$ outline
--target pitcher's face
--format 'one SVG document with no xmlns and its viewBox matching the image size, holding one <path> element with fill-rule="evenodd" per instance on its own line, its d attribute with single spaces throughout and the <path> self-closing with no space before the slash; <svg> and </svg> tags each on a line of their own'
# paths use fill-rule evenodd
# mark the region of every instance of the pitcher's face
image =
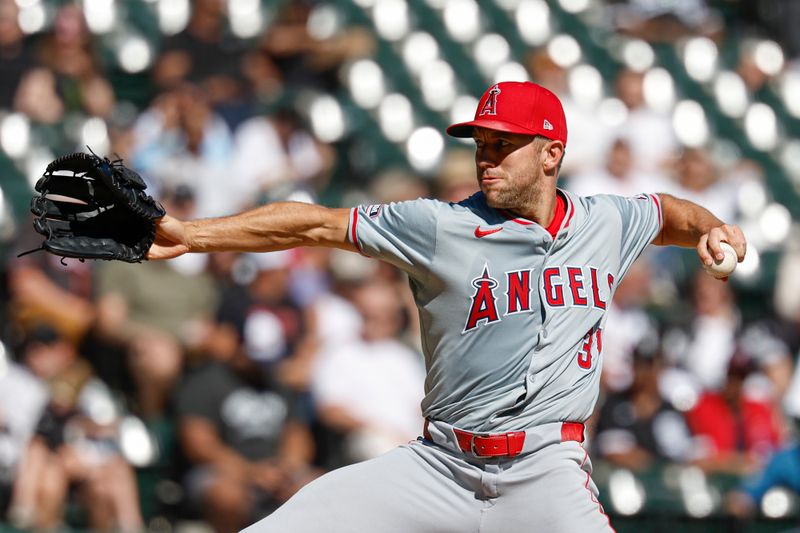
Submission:
<svg viewBox="0 0 800 533">
<path fill-rule="evenodd" d="M 529 135 L 516 134 L 476 127 L 472 133 L 477 147 L 475 155 L 477 176 L 480 187 L 486 198 L 488 205 L 495 208 L 516 211 L 522 210 L 531 203 L 540 189 L 538 185 L 542 178 L 542 151 L 546 142 Z"/>
</svg>

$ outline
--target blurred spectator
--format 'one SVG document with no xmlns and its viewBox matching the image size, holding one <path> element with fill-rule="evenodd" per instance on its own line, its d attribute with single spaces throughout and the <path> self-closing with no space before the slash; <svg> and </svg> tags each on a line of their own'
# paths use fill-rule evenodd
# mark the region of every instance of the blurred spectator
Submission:
<svg viewBox="0 0 800 533">
<path fill-rule="evenodd" d="M 91 262 L 80 262 L 76 260 L 66 260 L 62 263 L 62 259 L 47 253 L 34 253 L 10 262 L 8 272 L 8 281 L 10 297 L 8 304 L 10 317 L 14 325 L 25 330 L 38 323 L 43 322 L 49 323 L 65 336 L 76 341 L 84 335 L 93 322 L 96 311 L 91 300 L 94 282 Z M 41 237 L 33 232 L 32 225 L 26 224 L 14 248 L 17 253 L 24 250 L 29 250 L 40 244 Z"/>
<path fill-rule="evenodd" d="M 314 321 L 311 310 L 303 308 L 292 299 L 289 288 L 290 266 L 294 251 L 275 252 L 243 255 L 239 267 L 243 270 L 239 281 L 246 284 L 246 292 L 229 287 L 222 293 L 217 318 L 218 322 L 233 328 L 249 357 L 274 374 L 277 381 L 297 391 L 307 390 L 310 370 L 316 347 L 316 340 L 312 325 Z"/>
<path fill-rule="evenodd" d="M 281 189 L 284 197 L 292 190 L 303 190 L 313 193 L 322 190 L 327 183 L 336 156 L 330 147 L 319 142 L 306 128 L 299 114 L 291 109 L 285 108 L 270 116 L 252 118 L 243 123 L 236 132 L 235 138 L 233 172 L 238 175 L 237 179 L 244 187 L 240 193 L 242 206 L 255 204 L 270 189 Z"/>
<path fill-rule="evenodd" d="M 609 130 L 600 119 L 594 105 L 578 101 L 572 96 L 568 79 L 568 71 L 553 60 L 546 48 L 541 48 L 528 55 L 526 65 L 531 74 L 532 80 L 548 88 L 557 94 L 562 103 L 569 128 L 569 154 L 565 156 L 561 171 L 563 177 L 601 167 L 611 139 L 606 135 L 597 134 Z"/>
<path fill-rule="evenodd" d="M 87 355 L 103 377 L 115 386 L 131 395 L 139 413 L 147 418 L 162 416 L 169 395 L 183 365 L 183 349 L 197 347 L 202 340 L 217 301 L 217 293 L 211 277 L 204 272 L 205 258 L 189 255 L 185 261 L 150 262 L 138 265 L 115 262 L 102 263 L 97 271 L 97 319 L 85 346 Z M 186 218 L 192 210 L 192 199 L 179 190 L 162 198 L 165 207 L 172 215 Z"/>
<path fill-rule="evenodd" d="M 648 175 L 633 168 L 633 157 L 630 144 L 625 140 L 621 138 L 614 141 L 607 153 L 605 167 L 587 171 L 571 176 L 568 183 L 569 189 L 579 195 L 586 196 L 597 194 L 614 194 L 624 196 L 632 196 L 644 192 L 660 192 L 667 189 L 667 184 L 661 176 L 654 174 Z"/>
<path fill-rule="evenodd" d="M 52 72 L 45 68 L 33 68 L 26 72 L 19 82 L 15 95 L 13 105 L 15 110 L 23 113 L 30 118 L 32 122 L 42 124 L 56 124 L 62 120 L 65 109 L 64 103 L 58 93 L 56 85 L 56 78 Z"/>
<path fill-rule="evenodd" d="M 705 207 L 720 219 L 733 223 L 737 220 L 737 213 L 738 174 L 722 175 L 714 162 L 710 153 L 705 148 L 685 148 L 680 155 L 674 167 L 673 180 L 664 192 L 668 192 L 678 197 L 683 198 L 696 202 Z"/>
<path fill-rule="evenodd" d="M 376 274 L 377 262 L 356 254 L 334 249 L 329 252 L 328 262 L 332 284 L 330 289 L 314 301 L 313 308 L 316 319 L 316 330 L 319 341 L 319 352 L 325 353 L 329 350 L 351 343 L 360 337 L 363 325 L 363 318 L 353 304 L 354 296 L 360 286 Z"/>
<path fill-rule="evenodd" d="M 694 35 L 716 36 L 723 30 L 722 17 L 716 10 L 710 9 L 706 0 L 613 0 L 609 2 L 612 17 L 615 25 L 619 30 L 652 42 L 674 42 L 681 38 Z"/>
<path fill-rule="evenodd" d="M 314 450 L 313 440 L 305 423 L 302 404 L 296 395 L 277 383 L 272 372 L 242 351 L 235 332 L 221 324 L 219 329 L 209 337 L 207 360 L 186 375 L 175 393 L 181 449 L 190 466 L 184 481 L 189 502 L 221 533 L 234 532 L 270 513 L 315 475 L 309 466 Z"/>
<path fill-rule="evenodd" d="M 726 510 L 735 516 L 743 518 L 752 518 L 757 512 L 758 507 L 763 498 L 770 489 L 777 487 L 783 487 L 800 495 L 800 444 L 794 443 L 773 454 L 763 469 L 747 478 L 726 496 Z"/>
<path fill-rule="evenodd" d="M 39 326 L 27 340 L 24 350 L 23 360 L 32 373 L 48 384 L 50 400 L 38 424 L 35 436 L 28 446 L 18 469 L 9 515 L 14 526 L 27 528 L 32 526 L 40 530 L 52 530 L 62 525 L 65 507 L 71 487 L 76 487 L 87 516 L 89 527 L 99 531 L 138 531 L 144 526 L 139 507 L 138 493 L 133 471 L 118 450 L 116 428 L 119 415 L 107 388 L 92 375 L 89 365 L 78 356 L 73 345 L 47 326 Z"/>
<path fill-rule="evenodd" d="M 390 168 L 374 177 L 371 182 L 369 187 L 370 197 L 377 203 L 384 204 L 394 202 L 399 202 L 429 197 L 430 191 L 427 183 L 415 174 L 403 169 L 395 168 Z"/>
<path fill-rule="evenodd" d="M 626 390 L 631 386 L 634 378 L 633 357 L 636 347 L 650 339 L 658 336 L 654 322 L 645 309 L 650 296 L 651 268 L 644 259 L 634 262 L 617 290 L 613 299 L 609 304 L 607 319 L 603 332 L 603 371 L 601 377 L 603 387 L 616 392 Z"/>
<path fill-rule="evenodd" d="M 677 141 L 674 134 L 670 115 L 656 111 L 647 106 L 644 96 L 644 74 L 630 69 L 622 69 L 617 76 L 615 86 L 617 96 L 627 107 L 627 116 L 623 124 L 618 129 L 617 137 L 627 141 L 632 150 L 634 170 L 650 174 L 662 173 L 666 162 L 673 158 L 678 148 Z"/>
<path fill-rule="evenodd" d="M 244 178 L 231 171 L 230 167 L 233 155 L 233 143 L 231 134 L 224 120 L 214 113 L 206 94 L 196 86 L 183 85 L 156 98 L 150 108 L 140 115 L 134 128 L 135 143 L 132 155 L 133 166 L 158 188 L 173 190 L 180 186 L 188 187 L 196 197 L 196 209 L 191 217 L 205 217 L 226 215 L 239 210 L 249 198 Z"/>
<path fill-rule="evenodd" d="M 663 366 L 661 354 L 657 350 L 658 341 L 652 337 L 643 341 L 634 353 L 633 362 L 633 381 L 626 391 L 612 395 L 605 400 L 600 410 L 595 443 L 599 455 L 617 465 L 637 471 L 645 470 L 658 462 L 685 462 L 691 458 L 692 438 L 683 415 L 662 398 L 659 386 L 659 380 Z"/>
<path fill-rule="evenodd" d="M 40 47 L 41 62 L 55 74 L 59 94 L 63 100 L 67 111 L 82 111 L 91 116 L 109 117 L 115 103 L 115 97 L 112 87 L 102 75 L 100 61 L 96 56 L 97 48 L 93 45 L 82 10 L 77 4 L 66 4 L 58 10 L 52 29 L 44 38 Z"/>
<path fill-rule="evenodd" d="M 162 89 L 175 89 L 184 82 L 190 82 L 201 87 L 212 105 L 224 108 L 226 103 L 232 103 L 242 98 L 242 77 L 239 71 L 239 62 L 244 50 L 244 42 L 227 33 L 224 0 L 197 0 L 191 3 L 191 14 L 186 30 L 166 39 L 154 70 L 155 83 Z"/>
<path fill-rule="evenodd" d="M 689 337 L 680 343 L 674 341 L 672 348 L 678 352 L 677 356 L 687 370 L 696 377 L 702 387 L 713 391 L 721 389 L 725 383 L 730 359 L 733 355 L 736 347 L 736 336 L 740 320 L 739 312 L 735 305 L 734 296 L 729 285 L 713 278 L 701 270 L 694 275 L 692 298 L 695 313 L 690 325 Z"/>
<path fill-rule="evenodd" d="M 396 340 L 402 329 L 402 314 L 396 289 L 390 285 L 373 282 L 358 289 L 355 295 L 355 302 L 364 320 L 361 338 L 354 342 L 333 347 L 328 352 L 320 354 L 313 376 L 312 389 L 321 420 L 329 427 L 343 435 L 346 461 L 353 462 L 374 457 L 397 445 L 412 439 L 419 434 L 422 423 L 420 405 L 423 395 L 424 370 L 421 356 Z"/>
<path fill-rule="evenodd" d="M 708 390 L 701 394 L 699 401 L 686 415 L 690 428 L 696 437 L 698 464 L 708 471 L 746 474 L 761 466 L 768 455 L 778 449 L 783 441 L 784 433 L 779 414 L 769 401 L 759 396 L 748 395 L 746 380 L 756 369 L 755 362 L 744 353 L 738 353 L 729 361 L 725 384 L 720 392 Z"/>
<path fill-rule="evenodd" d="M 246 72 L 261 100 L 272 100 L 279 87 L 290 92 L 300 87 L 335 93 L 340 86 L 339 66 L 346 61 L 371 55 L 376 47 L 376 38 L 372 33 L 359 25 L 342 26 L 341 21 L 331 30 L 315 28 L 309 19 L 315 4 L 311 2 L 289 2 L 282 5 L 268 31 L 264 32 L 258 49 L 249 54 L 245 63 Z M 318 4 L 320 8 L 334 8 L 335 4 Z"/>
<path fill-rule="evenodd" d="M 19 8 L 14 0 L 0 0 L 0 109 L 11 109 L 15 93 L 24 73 L 34 65 L 34 58 L 30 47 L 26 41 L 25 36 L 18 24 Z"/>
<path fill-rule="evenodd" d="M 478 185 L 475 167 L 475 158 L 474 151 L 464 148 L 456 148 L 448 151 L 445 156 L 436 179 L 435 187 L 437 199 L 448 202 L 458 202 L 470 196 L 478 191 Z"/>
<path fill-rule="evenodd" d="M 30 371 L 27 366 L 12 361 L 4 345 L 0 350 L 0 517 L 4 517 L 9 507 L 13 485 L 21 459 L 32 437 L 48 399 L 48 393 L 45 383 Z M 29 345 L 36 341 L 31 336 L 28 341 Z"/>
<path fill-rule="evenodd" d="M 787 238 L 785 250 L 780 259 L 777 269 L 776 278 L 772 294 L 775 310 L 778 316 L 786 325 L 782 335 L 787 341 L 793 353 L 800 350 L 800 278 L 797 274 L 800 270 L 800 239 L 795 229 Z M 797 415 L 800 419 L 800 388 L 797 388 Z"/>
</svg>

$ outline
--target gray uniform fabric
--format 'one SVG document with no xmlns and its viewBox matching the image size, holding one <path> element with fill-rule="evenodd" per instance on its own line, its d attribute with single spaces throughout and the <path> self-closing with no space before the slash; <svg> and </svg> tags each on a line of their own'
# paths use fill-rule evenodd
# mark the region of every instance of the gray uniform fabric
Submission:
<svg viewBox="0 0 800 533">
<path fill-rule="evenodd" d="M 596 400 L 601 367 L 596 331 L 604 326 L 607 304 L 630 266 L 660 230 L 660 204 L 654 195 L 627 198 L 605 195 L 582 198 L 560 191 L 567 201 L 566 214 L 555 239 L 537 223 L 511 218 L 487 205 L 481 192 L 458 204 L 424 200 L 355 209 L 349 234 L 365 255 L 388 261 L 407 272 L 420 313 L 427 374 L 423 415 L 469 431 L 491 432 L 514 431 L 553 421 L 585 421 L 591 414 Z M 580 366 L 576 358 L 593 331 L 590 350 Z M 474 232 L 481 231 L 502 230 L 478 238 Z M 471 310 L 476 323 L 468 323 Z"/>
<path fill-rule="evenodd" d="M 661 230 L 661 206 L 657 195 L 643 195 L 633 198 L 602 195 L 584 198 L 559 190 L 566 212 L 554 237 L 540 225 L 488 207 L 481 192 L 457 204 L 426 200 L 353 208 L 348 236 L 363 254 L 387 261 L 407 272 L 420 315 L 427 372 L 422 410 L 425 418 L 467 431 L 492 433 L 526 430 L 526 442 L 535 437 L 542 446 L 513 458 L 481 458 L 427 441 L 415 442 L 370 461 L 332 472 L 306 487 L 275 513 L 247 529 L 248 533 L 280 531 L 387 532 L 606 532 L 612 529 L 598 502 L 587 454 L 578 442 L 539 437 L 562 421 L 583 422 L 591 415 L 598 395 L 602 356 L 602 334 L 608 303 L 631 264 Z"/>
</svg>

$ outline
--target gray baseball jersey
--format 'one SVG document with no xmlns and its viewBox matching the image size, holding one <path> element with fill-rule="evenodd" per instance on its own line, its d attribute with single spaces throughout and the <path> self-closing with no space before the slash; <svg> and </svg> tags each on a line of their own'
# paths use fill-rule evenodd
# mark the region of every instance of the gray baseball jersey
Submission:
<svg viewBox="0 0 800 533">
<path fill-rule="evenodd" d="M 629 267 L 661 230 L 661 202 L 655 194 L 629 198 L 607 195 L 580 198 L 560 189 L 555 221 L 549 229 L 488 206 L 481 192 L 457 204 L 423 199 L 413 201 L 353 208 L 347 236 L 363 254 L 390 262 L 407 273 L 419 311 L 427 370 L 423 416 L 474 432 L 515 431 L 557 421 L 585 421 L 591 414 L 598 395 L 602 358 L 602 334 L 608 304 Z"/>
</svg>

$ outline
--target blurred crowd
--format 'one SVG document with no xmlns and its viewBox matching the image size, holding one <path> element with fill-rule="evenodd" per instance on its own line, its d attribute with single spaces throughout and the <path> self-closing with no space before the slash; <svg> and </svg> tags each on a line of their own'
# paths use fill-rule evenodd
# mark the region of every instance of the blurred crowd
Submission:
<svg viewBox="0 0 800 533">
<path fill-rule="evenodd" d="M 3 327 L 0 348 L 0 512 L 5 521 L 20 529 L 55 530 L 65 523 L 100 531 L 158 529 L 181 520 L 203 521 L 219 532 L 235 531 L 272 511 L 307 482 L 333 468 L 372 457 L 420 435 L 424 373 L 417 316 L 405 277 L 392 267 L 340 250 L 310 249 L 258 254 L 191 255 L 159 263 L 128 264 L 66 260 L 42 253 L 16 258 L 16 253 L 36 247 L 38 238 L 24 219 L 2 265 Z M 313 2 L 286 2 L 267 32 L 248 45 L 228 34 L 223 1 L 194 0 L 187 28 L 165 40 L 149 74 L 153 95 L 144 108 L 131 111 L 109 80 L 79 4 L 63 3 L 46 33 L 29 38 L 19 29 L 17 2 L 0 0 L 0 109 L 23 113 L 58 153 L 76 149 L 70 116 L 100 117 L 109 125 L 107 151 L 139 171 L 170 214 L 183 219 L 224 215 L 274 200 L 319 201 L 339 168 L 357 174 L 359 153 L 321 142 L 308 125 L 300 102 L 284 96 L 308 87 L 332 94 L 342 89 L 339 68 L 348 61 L 374 54 L 376 36 L 359 26 L 321 40 L 309 34 L 307 21 Z M 729 473 L 744 480 L 726 499 L 727 511 L 743 517 L 754 514 L 764 493 L 777 483 L 800 489 L 800 453 L 792 443 L 800 413 L 800 376 L 795 363 L 800 344 L 800 301 L 790 252 L 770 292 L 758 292 L 736 282 L 722 283 L 700 272 L 690 251 L 651 248 L 633 267 L 616 293 L 603 337 L 604 379 L 589 441 L 596 459 L 639 474 L 670 463 L 694 466 L 708 474 Z M 753 198 L 747 192 L 764 190 L 762 169 L 752 161 L 730 158 L 701 146 L 685 147 L 676 139 L 671 116 L 645 105 L 643 73 L 622 68 L 611 81 L 627 118 L 612 131 L 572 96 L 567 72 L 542 48 L 524 58 L 529 76 L 562 96 L 571 130 L 561 185 L 579 194 L 665 192 L 701 203 L 725 221 L 739 222 Z M 406 168 L 390 168 L 373 177 L 353 175 L 354 200 L 380 204 L 426 196 L 457 202 L 476 191 L 472 150 L 456 144 L 449 148 L 433 177 L 419 178 Z M 718 16 L 699 1 L 681 3 L 632 1 L 609 6 L 621 30 L 662 40 L 720 31 Z"/>
</svg>

